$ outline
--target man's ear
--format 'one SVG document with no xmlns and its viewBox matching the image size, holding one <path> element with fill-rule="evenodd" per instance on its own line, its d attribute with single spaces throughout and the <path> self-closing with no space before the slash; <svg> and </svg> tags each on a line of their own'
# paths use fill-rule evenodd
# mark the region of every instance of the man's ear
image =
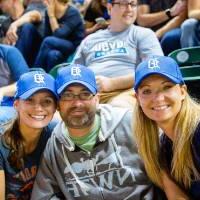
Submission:
<svg viewBox="0 0 200 200">
<path fill-rule="evenodd" d="M 96 104 L 97 108 L 100 102 L 100 97 L 99 93 L 97 93 L 94 98 L 95 98 Z"/>
</svg>

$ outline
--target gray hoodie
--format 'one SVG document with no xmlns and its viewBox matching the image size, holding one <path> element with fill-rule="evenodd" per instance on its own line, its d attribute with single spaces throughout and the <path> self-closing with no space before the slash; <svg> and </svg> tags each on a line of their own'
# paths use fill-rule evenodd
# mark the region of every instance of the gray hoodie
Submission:
<svg viewBox="0 0 200 200">
<path fill-rule="evenodd" d="M 36 179 L 31 199 L 36 200 L 59 199 L 76 200 L 149 200 L 158 199 L 155 193 L 154 187 L 145 174 L 143 165 L 137 153 L 136 147 L 133 141 L 131 124 L 132 120 L 132 114 L 130 111 L 120 108 L 114 108 L 108 105 L 104 105 L 99 107 L 97 114 L 100 115 L 101 123 L 101 128 L 99 134 L 97 143 L 91 153 L 87 153 L 75 146 L 71 139 L 67 136 L 64 122 L 60 122 L 56 127 L 46 147 Z"/>
</svg>

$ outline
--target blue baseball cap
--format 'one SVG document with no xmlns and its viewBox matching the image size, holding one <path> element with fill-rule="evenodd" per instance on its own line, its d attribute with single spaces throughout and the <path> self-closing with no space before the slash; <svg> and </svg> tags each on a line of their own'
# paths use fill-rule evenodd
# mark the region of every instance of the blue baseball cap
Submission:
<svg viewBox="0 0 200 200">
<path fill-rule="evenodd" d="M 92 94 L 96 94 L 98 90 L 97 87 L 95 76 L 94 72 L 90 69 L 85 66 L 84 66 L 77 64 L 71 64 L 71 65 L 59 69 L 58 72 L 56 79 L 56 89 L 59 96 L 68 85 L 72 84 L 77 83 L 82 85 L 86 87 Z"/>
<path fill-rule="evenodd" d="M 135 82 L 134 87 L 135 91 L 136 91 L 143 80 L 147 77 L 153 74 L 157 74 L 165 77 L 174 83 L 179 84 L 184 84 L 184 82 L 179 66 L 174 59 L 171 58 L 166 56 L 155 56 L 142 62 L 137 66 L 135 73 Z"/>
<path fill-rule="evenodd" d="M 55 79 L 50 75 L 43 71 L 39 70 L 38 71 L 36 70 L 37 71 L 32 71 L 22 74 L 17 82 L 17 90 L 15 95 L 15 99 L 19 98 L 24 100 L 27 99 L 35 93 L 39 91 L 40 90 L 45 90 L 43 89 L 49 90 L 57 99 L 57 95 L 55 85 Z"/>
</svg>

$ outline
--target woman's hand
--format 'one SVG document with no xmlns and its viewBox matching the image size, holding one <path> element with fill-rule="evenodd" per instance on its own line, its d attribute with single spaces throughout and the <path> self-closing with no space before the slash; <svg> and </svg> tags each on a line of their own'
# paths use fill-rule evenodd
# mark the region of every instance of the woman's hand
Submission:
<svg viewBox="0 0 200 200">
<path fill-rule="evenodd" d="M 46 5 L 47 11 L 49 17 L 54 17 L 55 15 L 55 0 L 44 0 L 44 4 Z"/>
</svg>

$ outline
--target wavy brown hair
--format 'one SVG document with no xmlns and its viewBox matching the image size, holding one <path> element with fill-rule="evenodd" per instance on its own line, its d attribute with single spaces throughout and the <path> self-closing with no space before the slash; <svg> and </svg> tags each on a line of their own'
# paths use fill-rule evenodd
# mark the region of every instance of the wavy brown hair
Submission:
<svg viewBox="0 0 200 200">
<path fill-rule="evenodd" d="M 11 166 L 15 167 L 17 169 L 22 169 L 24 166 L 24 159 L 23 159 L 25 155 L 25 151 L 23 143 L 23 139 L 20 133 L 19 127 L 18 124 L 18 120 L 15 120 L 13 126 L 5 132 L 2 136 L 4 141 L 5 141 L 6 145 L 8 145 L 10 149 L 10 152 L 8 158 L 8 162 L 9 162 Z"/>
</svg>

